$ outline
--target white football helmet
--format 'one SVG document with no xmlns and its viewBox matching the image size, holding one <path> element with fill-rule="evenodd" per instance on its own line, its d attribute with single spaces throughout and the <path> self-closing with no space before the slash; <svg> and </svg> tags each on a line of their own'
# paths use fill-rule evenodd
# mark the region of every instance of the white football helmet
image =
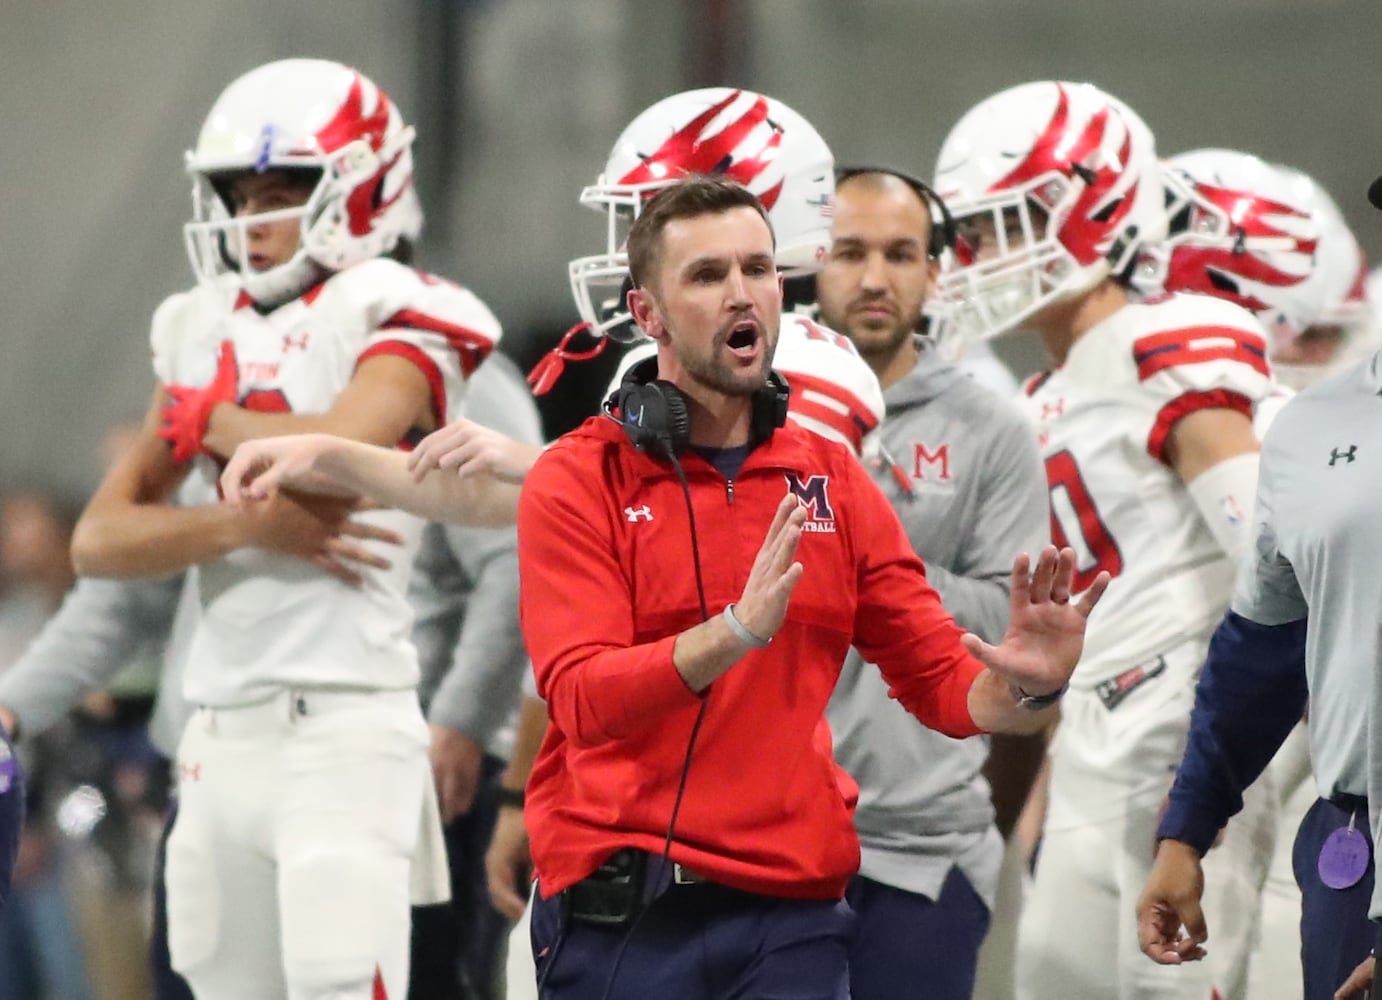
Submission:
<svg viewBox="0 0 1382 1000">
<path fill-rule="evenodd" d="M 183 228 L 189 256 L 198 280 L 211 281 L 228 271 L 237 272 L 246 291 L 260 304 L 275 305 L 300 294 L 325 272 L 337 271 L 393 250 L 401 238 L 416 239 L 422 228 L 422 211 L 413 186 L 411 145 L 415 133 L 383 91 L 357 71 L 336 62 L 311 59 L 289 59 L 262 65 L 232 82 L 215 102 L 202 128 L 195 148 L 186 154 L 186 168 L 193 178 L 193 220 Z M 224 182 L 232 173 L 275 169 L 312 170 L 318 177 L 315 189 L 303 207 L 236 218 L 227 202 Z M 288 263 L 261 272 L 249 268 L 245 249 L 248 224 L 300 218 L 301 238 L 298 252 Z"/>
<path fill-rule="evenodd" d="M 1349 227 L 1337 205 L 1324 189 L 1301 174 L 1303 202 L 1309 206 L 1320 228 L 1320 242 L 1317 254 L 1315 279 L 1322 288 L 1323 302 L 1320 313 L 1302 334 L 1303 338 L 1335 344 L 1328 360 L 1320 364 L 1291 363 L 1273 358 L 1272 367 L 1278 380 L 1296 389 L 1302 389 L 1344 368 L 1364 360 L 1373 354 L 1382 342 L 1382 332 L 1378 328 L 1378 302 L 1371 289 L 1369 265 L 1364 251 Z"/>
<path fill-rule="evenodd" d="M 1163 196 L 1152 132 L 1125 104 L 1090 84 L 1035 81 L 993 95 L 966 113 L 945 139 L 938 157 L 935 186 L 956 220 L 957 241 L 953 260 L 943 267 L 936 289 L 940 309 L 961 337 L 985 338 L 1008 332 L 1046 305 L 1090 290 L 1108 275 L 1123 276 L 1141 243 L 1160 240 L 1166 231 Z"/>
<path fill-rule="evenodd" d="M 1316 262 L 1323 291 L 1323 308 L 1312 325 L 1337 326 L 1352 329 L 1368 325 L 1371 321 L 1371 306 L 1367 291 L 1370 268 L 1365 252 L 1354 235 L 1337 204 L 1321 186 L 1303 174 L 1298 174 L 1303 202 L 1308 206 L 1319 227 L 1320 239 Z"/>
<path fill-rule="evenodd" d="M 1325 289 L 1319 265 L 1323 253 L 1322 231 L 1308 196 L 1317 186 L 1302 174 L 1243 152 L 1209 148 L 1178 155 L 1165 161 L 1162 174 L 1167 197 L 1168 235 L 1160 244 L 1144 247 L 1134 273 L 1134 284 L 1144 295 L 1190 291 L 1228 300 L 1254 313 L 1268 330 L 1274 347 L 1287 343 L 1317 321 L 1324 307 Z"/>
<path fill-rule="evenodd" d="M 815 271 L 829 251 L 834 194 L 833 156 L 822 138 L 806 120 L 781 102 L 747 90 L 712 88 L 681 93 L 662 100 L 638 115 L 617 139 L 599 181 L 581 192 L 580 201 L 607 216 L 605 252 L 572 260 L 568 269 L 577 309 L 593 335 L 625 340 L 637 338 L 623 298 L 629 273 L 625 245 L 628 229 L 649 197 L 688 174 L 720 174 L 740 182 L 759 198 L 767 211 L 775 233 L 777 266 L 785 274 Z"/>
</svg>

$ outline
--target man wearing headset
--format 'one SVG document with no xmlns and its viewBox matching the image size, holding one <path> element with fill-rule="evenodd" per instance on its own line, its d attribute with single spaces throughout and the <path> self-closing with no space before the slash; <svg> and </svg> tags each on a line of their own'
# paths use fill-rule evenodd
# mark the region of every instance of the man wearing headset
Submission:
<svg viewBox="0 0 1382 1000">
<path fill-rule="evenodd" d="M 1018 409 L 941 358 L 936 343 L 915 333 L 950 231 L 938 198 L 917 179 L 881 167 L 838 169 L 831 255 L 816 280 L 821 319 L 850 338 L 883 385 L 886 414 L 880 432 L 884 462 L 874 464 L 873 477 L 897 513 L 917 554 L 925 560 L 928 579 L 960 626 L 996 642 L 1007 625 L 1011 553 L 1037 550 L 1049 540 L 1048 488 L 1035 440 Z M 1039 741 L 1013 739 L 995 746 L 995 765 L 1026 778 L 996 783 L 1013 787 L 995 825 L 995 798 L 983 773 L 991 752 L 988 738 L 953 739 L 918 725 L 891 698 L 877 669 L 851 650 L 828 710 L 837 761 L 861 786 L 855 823 L 862 849 L 860 872 L 851 880 L 847 898 L 859 921 L 849 960 L 852 1000 L 882 1000 L 914 996 L 919 981 L 936 1000 L 968 1000 L 974 993 L 978 952 L 989 928 L 1003 859 L 1003 834 L 1010 830 L 1041 755 Z"/>
<path fill-rule="evenodd" d="M 841 897 L 859 858 L 849 813 L 856 789 L 832 761 L 821 714 L 850 643 L 882 667 L 896 697 L 928 724 L 959 737 L 984 730 L 1039 728 L 1073 667 L 1090 601 L 1068 605 L 1072 554 L 1044 551 L 1030 583 L 1026 557 L 1015 564 L 1012 621 L 999 647 L 960 633 L 944 612 L 888 503 L 848 451 L 782 422 L 785 393 L 769 374 L 782 306 L 771 229 L 759 202 L 733 182 L 694 177 L 662 192 L 644 208 L 629 235 L 632 316 L 658 345 L 656 372 L 635 370 L 613 401 L 617 422 L 598 416 L 548 450 L 529 474 L 519 507 L 523 623 L 538 682 L 554 720 L 530 779 L 527 808 L 540 895 L 532 918 L 538 969 L 549 997 L 771 995 L 786 989 L 806 998 L 846 996 L 845 959 L 852 918 Z"/>
</svg>

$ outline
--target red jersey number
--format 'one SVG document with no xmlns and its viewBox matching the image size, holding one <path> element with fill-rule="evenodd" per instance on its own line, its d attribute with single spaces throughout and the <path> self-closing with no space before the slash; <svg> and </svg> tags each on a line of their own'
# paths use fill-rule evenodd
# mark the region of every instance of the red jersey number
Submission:
<svg viewBox="0 0 1382 1000">
<path fill-rule="evenodd" d="M 1046 458 L 1045 464 L 1051 499 L 1051 533 L 1053 542 L 1060 548 L 1071 547 L 1076 551 L 1076 570 L 1072 585 L 1073 592 L 1083 592 L 1093 583 L 1099 572 L 1106 571 L 1113 577 L 1119 576 L 1123 566 L 1119 546 L 1100 517 L 1091 495 L 1070 452 L 1062 451 Z M 1066 532 L 1067 523 L 1074 532 Z"/>
</svg>

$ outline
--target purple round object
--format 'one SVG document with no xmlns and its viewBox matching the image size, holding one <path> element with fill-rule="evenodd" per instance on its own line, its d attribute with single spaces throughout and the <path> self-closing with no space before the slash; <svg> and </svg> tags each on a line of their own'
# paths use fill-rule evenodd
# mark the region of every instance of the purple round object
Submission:
<svg viewBox="0 0 1382 1000">
<path fill-rule="evenodd" d="M 1318 862 L 1318 870 L 1321 880 L 1326 886 L 1338 890 L 1345 889 L 1357 884 L 1365 874 L 1370 860 L 1371 846 L 1361 832 L 1351 827 L 1338 828 L 1327 837 L 1321 849 Z"/>
</svg>

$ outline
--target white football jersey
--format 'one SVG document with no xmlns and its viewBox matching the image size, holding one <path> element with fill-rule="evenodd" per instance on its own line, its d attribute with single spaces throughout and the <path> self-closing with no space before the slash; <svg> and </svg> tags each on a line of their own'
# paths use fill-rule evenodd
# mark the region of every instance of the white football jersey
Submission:
<svg viewBox="0 0 1382 1000">
<path fill-rule="evenodd" d="M 783 314 L 772 367 L 786 377 L 790 385 L 789 416 L 806 428 L 851 448 L 857 454 L 869 454 L 870 436 L 882 421 L 884 411 L 883 392 L 876 376 L 849 339 L 799 313 Z M 631 366 L 656 354 L 656 344 L 645 340 L 624 354 L 606 396 L 612 395 Z"/>
<path fill-rule="evenodd" d="M 376 259 L 335 274 L 297 299 L 261 315 L 233 281 L 199 287 L 166 300 L 155 313 L 151 335 L 155 371 L 162 384 L 207 385 L 215 370 L 219 343 L 233 342 L 238 362 L 240 406 L 252 410 L 317 414 L 327 412 L 364 360 L 384 353 L 405 358 L 422 369 L 431 387 L 433 413 L 439 425 L 459 414 L 467 379 L 499 340 L 500 327 L 493 315 L 470 291 L 385 259 Z M 191 703 L 220 707 L 261 702 L 287 687 L 398 689 L 417 684 L 417 659 L 409 638 L 413 616 L 404 594 L 423 522 L 399 511 L 372 511 L 360 518 L 398 531 L 406 540 L 404 546 L 372 545 L 392 566 L 389 570 L 363 569 L 364 585 L 352 588 L 303 560 L 247 547 L 199 568 L 201 618 L 189 652 L 183 688 Z M 216 503 L 217 463 L 199 455 L 182 499 Z"/>
<path fill-rule="evenodd" d="M 1264 332 L 1255 317 L 1231 303 L 1205 296 L 1175 295 L 1128 305 L 1076 340 L 1062 368 L 1030 378 L 1020 398 L 1037 428 L 1051 493 L 1052 540 L 1073 548 L 1077 555 L 1076 592 L 1087 588 L 1101 569 L 1110 572 L 1113 581 L 1088 622 L 1083 655 L 1071 684 L 1087 690 L 1149 660 L 1186 639 L 1207 635 L 1227 607 L 1236 568 L 1218 545 L 1180 478 L 1166 462 L 1166 440 L 1178 419 L 1203 408 L 1233 408 L 1251 418 L 1258 404 L 1272 392 Z"/>
</svg>

